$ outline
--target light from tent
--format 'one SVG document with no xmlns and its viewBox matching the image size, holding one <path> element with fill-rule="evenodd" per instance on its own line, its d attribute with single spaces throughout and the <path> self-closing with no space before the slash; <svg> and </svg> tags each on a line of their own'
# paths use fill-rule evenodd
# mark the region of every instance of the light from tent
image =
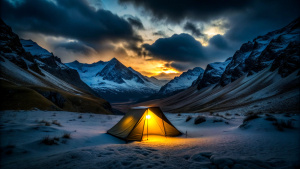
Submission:
<svg viewBox="0 0 300 169">
<path fill-rule="evenodd" d="M 146 115 L 146 119 L 150 119 L 150 115 Z"/>
</svg>

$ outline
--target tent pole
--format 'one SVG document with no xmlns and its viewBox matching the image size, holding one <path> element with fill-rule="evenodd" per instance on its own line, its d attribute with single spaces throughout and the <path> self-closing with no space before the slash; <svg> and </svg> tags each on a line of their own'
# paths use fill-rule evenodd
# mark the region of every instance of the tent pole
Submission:
<svg viewBox="0 0 300 169">
<path fill-rule="evenodd" d="M 148 139 L 148 118 L 147 119 L 147 141 Z M 148 115 L 148 108 L 147 110 L 147 117 L 150 117 Z"/>
<path fill-rule="evenodd" d="M 164 129 L 165 135 L 166 139 L 167 138 L 166 131 L 163 118 L 161 113 L 161 117 Z"/>
</svg>

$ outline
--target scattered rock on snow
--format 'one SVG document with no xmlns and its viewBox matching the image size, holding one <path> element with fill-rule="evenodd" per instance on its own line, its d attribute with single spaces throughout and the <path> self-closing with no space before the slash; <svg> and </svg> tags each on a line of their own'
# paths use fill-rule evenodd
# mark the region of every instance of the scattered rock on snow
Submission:
<svg viewBox="0 0 300 169">
<path fill-rule="evenodd" d="M 205 122 L 206 120 L 205 116 L 197 116 L 194 122 L 194 124 L 199 124 Z"/>
</svg>

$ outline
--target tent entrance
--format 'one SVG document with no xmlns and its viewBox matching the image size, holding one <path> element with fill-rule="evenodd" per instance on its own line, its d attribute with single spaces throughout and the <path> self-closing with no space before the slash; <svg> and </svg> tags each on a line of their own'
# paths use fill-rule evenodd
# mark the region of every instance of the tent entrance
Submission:
<svg viewBox="0 0 300 169">
<path fill-rule="evenodd" d="M 165 136 L 166 134 L 165 132 L 164 121 L 154 113 L 148 109 L 145 113 L 143 119 L 144 117 L 144 125 L 143 136 L 144 138 L 147 137 L 147 133 L 149 135 L 161 135 Z"/>
</svg>

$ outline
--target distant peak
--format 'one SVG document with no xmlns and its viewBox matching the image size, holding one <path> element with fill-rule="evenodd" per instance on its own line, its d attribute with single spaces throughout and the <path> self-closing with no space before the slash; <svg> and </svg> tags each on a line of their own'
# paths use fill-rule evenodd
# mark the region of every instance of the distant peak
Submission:
<svg viewBox="0 0 300 169">
<path fill-rule="evenodd" d="M 114 64 L 112 65 L 117 65 L 122 64 L 123 65 L 120 61 L 115 58 L 113 58 L 107 63 L 111 65 Z"/>
<path fill-rule="evenodd" d="M 159 80 L 153 76 L 149 77 L 156 80 Z"/>
<path fill-rule="evenodd" d="M 77 60 L 76 60 L 71 63 L 81 63 Z"/>
<path fill-rule="evenodd" d="M 111 61 L 115 61 L 119 62 L 115 57 L 110 60 Z"/>
</svg>

